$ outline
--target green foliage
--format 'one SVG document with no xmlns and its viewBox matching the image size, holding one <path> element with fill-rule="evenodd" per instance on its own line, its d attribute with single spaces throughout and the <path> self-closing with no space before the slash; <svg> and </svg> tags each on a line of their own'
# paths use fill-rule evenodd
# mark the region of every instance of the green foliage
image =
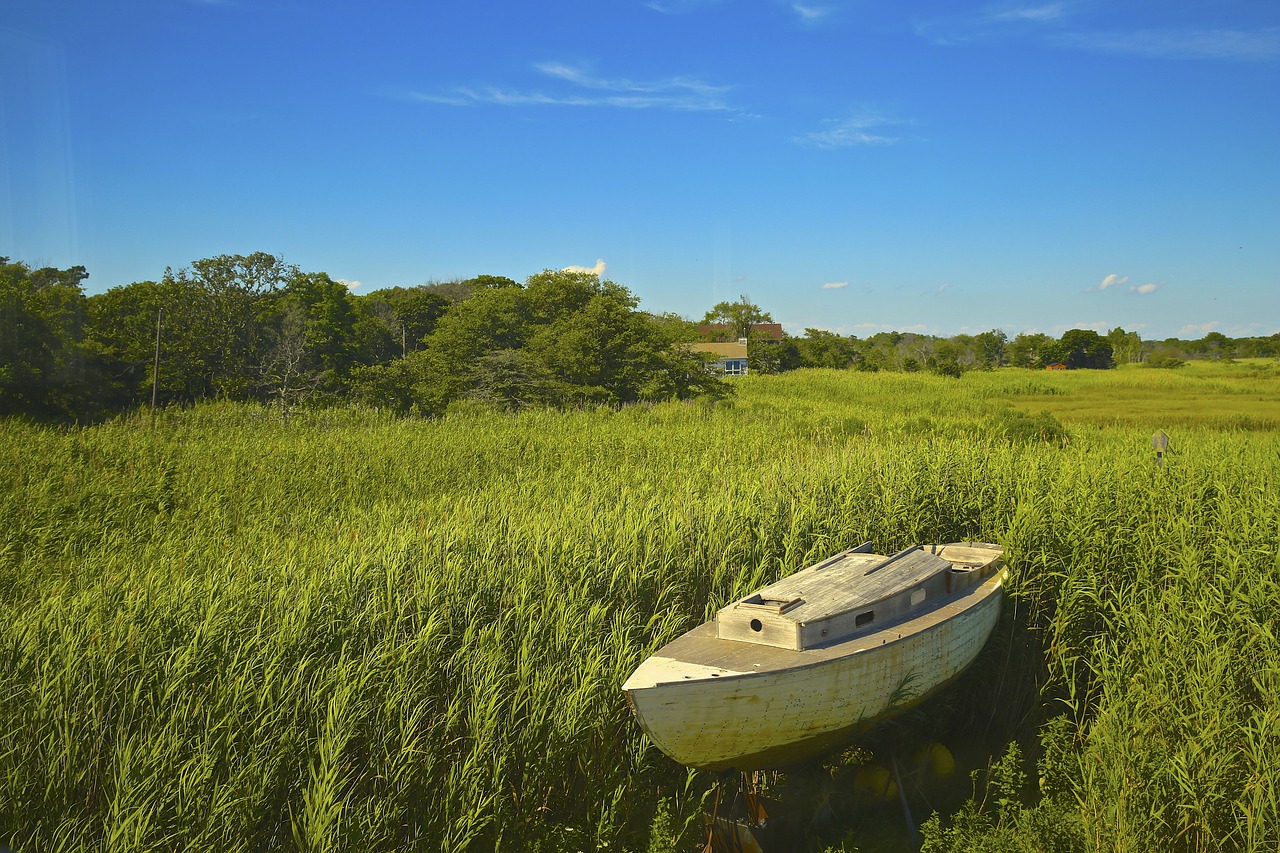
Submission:
<svg viewBox="0 0 1280 853">
<path fill-rule="evenodd" d="M 1021 749 L 1015 740 L 1009 744 L 1003 756 L 984 771 L 973 770 L 974 797 L 946 824 L 936 812 L 921 826 L 922 844 L 919 853 L 1005 853 L 1010 850 L 1025 853 L 1075 853 L 1086 849 L 1083 825 L 1077 812 L 1062 801 L 1047 799 L 1030 808 L 1024 805 L 1026 782 Z"/>
<path fill-rule="evenodd" d="M 92 377 L 87 375 L 86 350 L 84 346 L 85 301 L 80 285 L 88 275 L 82 266 L 61 270 L 51 268 L 31 269 L 21 262 L 10 263 L 8 258 L 0 256 L 0 414 L 26 414 L 39 417 L 74 416 L 85 408 Z"/>
<path fill-rule="evenodd" d="M 725 301 L 718 303 L 704 315 L 703 324 L 724 325 L 728 327 L 728 334 L 721 337 L 730 340 L 735 340 L 749 337 L 753 325 L 759 323 L 772 323 L 773 319 L 770 313 L 761 310 L 759 306 L 751 302 L 745 294 L 736 301 Z"/>
<path fill-rule="evenodd" d="M 1065 426 L 1051 412 L 1043 411 L 1033 414 L 1029 414 L 1013 408 L 1006 408 L 998 411 L 991 419 L 992 432 L 1010 442 L 1023 445 L 1039 443 L 1046 443 L 1062 445 L 1069 443 L 1069 436 Z"/>
<path fill-rule="evenodd" d="M 1162 369 L 1177 369 L 1185 366 L 1186 362 L 1181 359 L 1165 353 L 1155 353 L 1147 358 L 1144 363 L 1144 367 Z"/>
<path fill-rule="evenodd" d="M 396 411 L 438 415 L 457 399 L 468 398 L 511 411 L 534 405 L 574 406 L 609 405 L 728 393 L 725 385 L 707 374 L 702 362 L 678 346 L 687 329 L 636 310 L 637 300 L 623 287 L 589 273 L 549 270 L 531 277 L 525 285 L 479 286 L 470 297 L 443 316 L 432 333 L 424 339 L 422 352 L 405 359 L 406 364 L 363 370 L 357 376 L 358 395 L 371 402 L 390 403 Z"/>
<path fill-rule="evenodd" d="M 527 407 L 509 416 L 463 396 L 436 421 L 402 420 L 366 409 L 299 411 L 286 423 L 257 405 L 207 404 L 69 430 L 0 423 L 0 827 L 14 850 L 183 849 L 540 850 L 691 848 L 707 776 L 676 767 L 646 742 L 617 688 L 642 658 L 739 595 L 858 541 L 885 547 L 969 538 L 1002 541 L 1013 573 L 1008 630 L 975 666 L 976 691 L 939 717 L 964 731 L 991 724 L 1006 741 L 1026 713 L 1009 711 L 1012 679 L 1025 678 L 1052 718 L 1026 717 L 1025 744 L 1039 727 L 1039 785 L 1023 783 L 1027 765 L 1011 750 L 975 781 L 971 804 L 923 829 L 930 850 L 1276 850 L 1280 814 L 1275 708 L 1280 707 L 1280 650 L 1274 625 L 1280 594 L 1275 517 L 1278 435 L 1184 426 L 1163 469 L 1151 465 L 1148 427 L 1071 424 L 1071 443 L 992 441 L 991 400 L 1026 383 L 1023 372 L 968 373 L 963 383 L 929 375 L 822 370 L 740 381 L 735 405 L 679 403 L 563 411 Z M 1180 389 L 1189 376 L 1139 370 L 1036 378 L 1036 382 L 1107 384 L 1116 399 L 1131 399 L 1135 386 Z M 1210 365 L 1239 373 L 1220 398 L 1265 393 L 1272 376 Z M 1012 646 L 1037 652 L 1027 673 L 1002 669 Z"/>
<path fill-rule="evenodd" d="M 1091 330 L 1079 329 L 1071 329 L 1064 333 L 1059 342 L 1061 359 L 1072 369 L 1108 369 L 1115 366 L 1111 344 L 1108 339 Z"/>
</svg>

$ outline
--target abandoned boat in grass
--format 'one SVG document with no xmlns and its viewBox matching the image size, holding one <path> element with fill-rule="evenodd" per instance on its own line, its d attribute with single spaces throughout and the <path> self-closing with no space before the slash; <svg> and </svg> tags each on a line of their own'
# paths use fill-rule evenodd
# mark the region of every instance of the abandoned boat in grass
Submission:
<svg viewBox="0 0 1280 853">
<path fill-rule="evenodd" d="M 912 547 L 888 557 L 869 553 L 870 543 L 840 553 L 719 610 L 715 618 L 667 644 L 641 664 L 622 687 L 639 722 L 656 746 L 677 762 L 702 770 L 742 770 L 786 768 L 816 758 L 889 715 L 926 698 L 956 678 L 976 657 L 997 623 L 1006 573 L 1000 545 L 968 542 Z"/>
</svg>

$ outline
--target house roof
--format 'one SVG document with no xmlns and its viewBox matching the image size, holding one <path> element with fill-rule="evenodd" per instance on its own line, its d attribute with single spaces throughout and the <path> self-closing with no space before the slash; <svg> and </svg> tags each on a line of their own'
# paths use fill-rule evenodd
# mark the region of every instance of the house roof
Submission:
<svg viewBox="0 0 1280 853">
<path fill-rule="evenodd" d="M 722 343 L 695 343 L 690 345 L 693 351 L 711 354 L 719 358 L 747 358 L 748 354 L 747 344 L 738 342 L 726 342 Z"/>
</svg>

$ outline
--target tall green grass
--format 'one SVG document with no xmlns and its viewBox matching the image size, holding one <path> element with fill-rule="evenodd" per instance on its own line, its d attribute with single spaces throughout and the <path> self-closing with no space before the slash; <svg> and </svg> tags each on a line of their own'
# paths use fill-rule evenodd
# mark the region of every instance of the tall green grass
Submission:
<svg viewBox="0 0 1280 853">
<path fill-rule="evenodd" d="M 1021 620 L 1009 627 L 1044 649 L 1033 671 L 1013 674 L 1034 692 L 1004 691 L 1000 737 L 1044 726 L 1043 790 L 1069 803 L 1088 850 L 1274 850 L 1280 825 L 1280 649 L 1277 638 L 1280 441 L 1273 432 L 1191 427 L 1178 431 L 1165 467 L 1154 468 L 1148 430 L 1083 424 L 1021 408 L 1028 383 L 1070 381 L 1017 371 L 949 378 L 817 371 L 745 380 L 731 402 L 502 415 L 463 410 L 438 421 L 398 421 L 370 411 L 315 411 L 281 424 L 266 410 L 216 404 L 66 431 L 0 423 L 0 841 L 19 851 L 649 849 L 649 827 L 661 801 L 683 821 L 711 781 L 678 768 L 645 742 L 618 688 L 644 656 L 748 590 L 864 539 L 887 551 L 918 542 L 981 538 L 1007 545 Z"/>
</svg>

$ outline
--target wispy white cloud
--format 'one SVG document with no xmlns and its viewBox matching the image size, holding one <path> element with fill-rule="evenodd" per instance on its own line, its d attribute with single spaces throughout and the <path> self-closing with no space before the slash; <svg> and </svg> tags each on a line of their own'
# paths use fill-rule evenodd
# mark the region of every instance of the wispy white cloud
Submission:
<svg viewBox="0 0 1280 853">
<path fill-rule="evenodd" d="M 668 15 L 676 15 L 685 14 L 709 6 L 719 5 L 725 0 L 653 0 L 644 5 L 649 9 Z"/>
<path fill-rule="evenodd" d="M 1218 329 L 1221 324 L 1219 321 L 1208 321 L 1208 322 L 1197 324 L 1189 324 L 1182 326 L 1179 332 L 1179 337 L 1190 338 L 1198 338 Z"/>
<path fill-rule="evenodd" d="M 845 288 L 849 286 L 849 281 L 843 281 L 841 282 L 830 282 L 822 284 L 822 289 L 827 290 L 832 290 Z"/>
<path fill-rule="evenodd" d="M 948 291 L 951 287 L 950 283 L 944 283 L 939 285 L 934 292 L 935 295 L 940 295 Z"/>
<path fill-rule="evenodd" d="M 828 119 L 823 122 L 824 128 L 793 138 L 796 143 L 828 150 L 849 147 L 889 145 L 899 141 L 900 137 L 886 134 L 882 129 L 905 123 L 886 118 L 877 114 L 865 114 L 843 119 Z"/>
<path fill-rule="evenodd" d="M 1098 52 L 1141 56 L 1163 59 L 1199 59 L 1253 61 L 1280 61 L 1280 26 L 1254 30 L 1218 29 L 1177 29 L 1075 33 L 1065 33 L 1055 36 L 1054 42 L 1059 45 Z"/>
<path fill-rule="evenodd" d="M 991 5 L 976 11 L 914 20 L 916 35 L 942 45 L 952 45 L 1014 37 L 1038 38 L 1051 45 L 1072 49 L 1164 59 L 1195 59 L 1261 61 L 1280 60 L 1280 27 L 1268 26 L 1254 28 L 1212 27 L 1153 28 L 1129 30 L 1091 28 L 1078 12 L 1088 6 L 1068 0 L 1050 2 Z"/>
<path fill-rule="evenodd" d="M 557 62 L 545 62 L 533 65 L 536 71 L 555 82 L 568 86 L 555 91 L 525 90 L 495 86 L 460 87 L 438 92 L 414 92 L 406 96 L 411 100 L 454 106 L 488 104 L 513 107 L 533 106 L 609 107 L 631 109 L 665 109 L 681 111 L 720 111 L 744 114 L 722 99 L 731 87 L 713 85 L 694 78 L 679 76 L 647 81 L 596 76 L 586 67 Z"/>
<path fill-rule="evenodd" d="M 807 25 L 813 25 L 818 23 L 829 16 L 832 10 L 828 7 L 802 4 L 793 2 L 790 7 L 797 15 L 800 22 Z"/>
<path fill-rule="evenodd" d="M 336 283 L 341 285 L 352 291 L 359 289 L 363 286 L 361 282 L 357 280 L 355 281 L 351 281 L 343 279 L 336 279 Z"/>
<path fill-rule="evenodd" d="M 1007 4 L 986 7 L 975 12 L 967 12 L 913 21 L 916 35 L 940 45 L 953 45 L 985 40 L 1017 34 L 1041 31 L 1048 27 L 1061 25 L 1069 16 L 1066 2 L 1054 2 L 1035 4 Z"/>
<path fill-rule="evenodd" d="M 1129 280 L 1129 276 L 1122 276 L 1113 273 L 1106 276 L 1096 285 L 1086 288 L 1084 292 L 1097 292 L 1104 291 L 1111 288 L 1125 284 Z"/>
<path fill-rule="evenodd" d="M 606 262 L 602 259 L 598 259 L 594 267 L 589 268 L 581 266 L 573 265 L 567 266 L 561 270 L 567 272 L 588 273 L 598 276 L 603 275 L 607 268 Z"/>
<path fill-rule="evenodd" d="M 986 15 L 987 19 L 994 22 L 1047 22 L 1056 21 L 1064 17 L 1065 4 L 1060 2 L 1031 6 L 1020 6 L 989 11 Z"/>
<path fill-rule="evenodd" d="M 1143 295 L 1147 295 L 1156 292 L 1160 286 L 1156 283 L 1144 283 L 1146 284 L 1131 286 L 1129 290 L 1131 293 L 1135 293 Z"/>
<path fill-rule="evenodd" d="M 774 5 L 788 9 L 795 14 L 798 22 L 803 25 L 812 26 L 828 18 L 834 10 L 832 6 L 794 0 L 774 0 Z M 652 0 L 644 5 L 654 11 L 668 15 L 684 15 L 714 6 L 727 5 L 727 0 Z"/>
</svg>

